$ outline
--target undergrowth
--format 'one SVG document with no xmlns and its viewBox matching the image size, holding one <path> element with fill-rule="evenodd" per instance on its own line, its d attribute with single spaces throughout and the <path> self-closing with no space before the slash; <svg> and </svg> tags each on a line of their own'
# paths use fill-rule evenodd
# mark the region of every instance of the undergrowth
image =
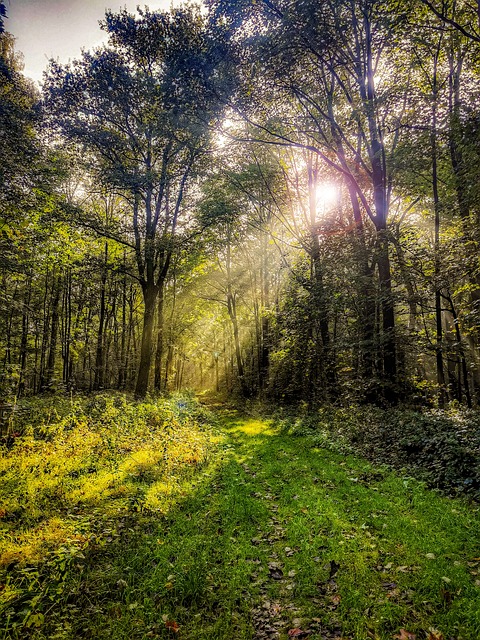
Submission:
<svg viewBox="0 0 480 640">
<path fill-rule="evenodd" d="M 357 406 L 345 408 L 324 407 L 299 417 L 277 411 L 277 421 L 283 431 L 287 433 L 310 437 L 313 443 L 339 452 L 360 454 L 376 464 L 386 464 L 426 482 L 429 486 L 459 495 L 467 494 L 476 499 L 480 499 L 480 415 L 478 411 L 453 408 L 446 410 L 430 410 L 419 411 L 397 408 L 387 410 L 372 406 Z"/>
<path fill-rule="evenodd" d="M 404 411 L 322 409 L 318 414 L 297 418 L 278 415 L 275 420 L 247 418 L 232 409 L 218 406 L 217 420 L 188 396 L 136 404 L 119 395 L 84 398 L 33 400 L 15 415 L 16 435 L 4 442 L 0 466 L 1 530 L 0 637 L 6 640 L 65 640 L 90 639 L 135 640 L 179 638 L 186 640 L 287 640 L 292 637 L 308 637 L 312 640 L 389 640 L 406 637 L 418 640 L 475 640 L 480 637 L 480 559 L 478 551 L 480 524 L 478 506 L 463 498 L 453 499 L 427 489 L 424 483 L 350 453 L 373 442 L 372 459 L 395 466 L 393 446 L 409 446 L 397 464 L 435 477 L 439 486 L 459 477 L 429 463 L 428 435 L 447 441 L 453 424 L 466 426 L 463 438 L 452 438 L 452 469 L 461 469 L 461 446 L 476 446 L 467 414 L 435 413 L 411 415 Z M 415 454 L 425 458 L 423 467 L 416 466 Z M 422 445 L 422 455 L 411 448 Z"/>
<path fill-rule="evenodd" d="M 105 547 L 135 534 L 140 523 L 160 517 L 185 496 L 193 479 L 210 460 L 219 437 L 211 430 L 212 416 L 191 398 L 181 396 L 141 403 L 132 402 L 119 394 L 77 398 L 42 398 L 25 401 L 16 411 L 9 438 L 4 438 L 0 461 L 0 628 L 7 637 L 27 637 L 29 631 L 42 627 L 49 610 L 68 596 L 76 574 L 81 574 L 89 557 L 100 554 Z"/>
</svg>

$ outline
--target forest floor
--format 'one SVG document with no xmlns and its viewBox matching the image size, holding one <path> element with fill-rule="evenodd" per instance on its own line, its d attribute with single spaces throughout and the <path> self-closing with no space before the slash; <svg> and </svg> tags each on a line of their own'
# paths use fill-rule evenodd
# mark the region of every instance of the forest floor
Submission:
<svg viewBox="0 0 480 640">
<path fill-rule="evenodd" d="M 219 407 L 216 411 L 223 438 L 216 457 L 200 471 L 184 497 L 159 518 L 140 512 L 127 522 L 130 535 L 110 538 L 108 544 L 87 550 L 69 579 L 72 594 L 56 605 L 54 593 L 39 625 L 29 625 L 28 638 L 109 638 L 116 640 L 176 637 L 187 640 L 227 640 L 309 638 L 313 640 L 347 639 L 352 640 L 477 640 L 480 636 L 480 518 L 478 506 L 428 490 L 422 483 L 373 465 L 363 459 L 315 447 L 310 438 L 285 435 L 269 420 L 242 417 L 237 411 Z M 5 631 L 5 638 L 28 637 L 25 631 Z"/>
</svg>

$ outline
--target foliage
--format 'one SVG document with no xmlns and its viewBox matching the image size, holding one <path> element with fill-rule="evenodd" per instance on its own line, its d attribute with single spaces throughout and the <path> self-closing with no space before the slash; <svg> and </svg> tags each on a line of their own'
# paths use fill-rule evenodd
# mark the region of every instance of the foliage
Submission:
<svg viewBox="0 0 480 640">
<path fill-rule="evenodd" d="M 120 639 L 169 638 L 176 632 L 188 640 L 267 638 L 274 631 L 282 637 L 293 637 L 296 630 L 308 631 L 311 637 L 390 640 L 396 636 L 424 638 L 476 638 L 479 631 L 477 533 L 479 525 L 478 510 L 461 499 L 445 498 L 411 478 L 402 478 L 361 458 L 320 447 L 312 438 L 279 433 L 274 422 L 242 417 L 237 411 L 223 409 L 216 420 L 227 431 L 217 454 L 185 484 L 182 499 L 162 513 L 122 508 L 112 515 L 109 510 L 110 500 L 119 506 L 122 499 L 116 498 L 90 506 L 90 520 L 80 541 L 83 511 L 70 513 L 75 530 L 38 564 L 10 567 L 0 595 L 19 625 L 2 630 L 5 638 L 39 640 L 112 637 Z M 105 395 L 79 401 L 73 413 L 70 401 L 55 403 L 59 423 L 72 413 L 80 417 L 88 402 L 97 419 L 104 414 L 109 434 L 125 410 L 151 426 L 159 421 L 154 402 L 130 407 L 121 396 L 110 399 Z M 207 437 L 211 415 L 192 400 L 178 397 L 161 405 L 173 419 L 208 421 L 200 430 Z M 54 403 L 36 407 L 46 426 Z M 136 478 L 131 482 L 145 487 L 149 481 Z"/>
<path fill-rule="evenodd" d="M 2 621 L 11 632 L 21 634 L 20 629 L 34 627 L 42 620 L 52 593 L 61 599 L 68 582 L 80 563 L 129 530 L 127 525 L 136 514 L 151 518 L 167 513 L 182 496 L 196 474 L 211 458 L 216 438 L 210 428 L 211 416 L 191 398 L 185 395 L 138 404 L 119 394 L 115 396 L 99 395 L 91 397 L 54 398 L 24 401 L 18 405 L 13 420 L 11 436 L 4 438 L 0 469 L 2 482 L 0 511 L 1 517 L 0 567 L 6 587 L 1 594 Z"/>
<path fill-rule="evenodd" d="M 422 410 L 404 409 L 384 409 L 373 406 L 351 406 L 347 408 L 324 407 L 313 413 L 308 413 L 302 418 L 281 418 L 282 428 L 294 434 L 311 436 L 314 442 L 344 452 L 355 452 L 378 464 L 385 464 L 426 481 L 431 486 L 456 494 L 468 494 L 480 499 L 480 412 L 459 408 L 454 405 L 449 410 L 427 409 Z"/>
</svg>

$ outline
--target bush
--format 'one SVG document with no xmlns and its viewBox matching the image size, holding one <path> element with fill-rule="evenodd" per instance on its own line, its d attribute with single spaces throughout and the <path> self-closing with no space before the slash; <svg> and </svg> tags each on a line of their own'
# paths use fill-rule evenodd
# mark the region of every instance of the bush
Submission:
<svg viewBox="0 0 480 640">
<path fill-rule="evenodd" d="M 189 395 L 133 403 L 123 394 L 101 394 L 84 398 L 47 397 L 23 400 L 12 418 L 12 432 L 0 449 L 0 582 L 9 586 L 0 593 L 0 619 L 18 631 L 18 637 L 27 637 L 26 629 L 41 624 L 44 613 L 51 605 L 51 593 L 56 599 L 67 598 L 79 566 L 104 548 L 135 533 L 139 519 L 152 522 L 168 512 L 186 494 L 202 468 L 211 460 L 219 438 L 209 425 L 211 415 Z M 0 634 L 5 630 L 0 622 Z"/>
<path fill-rule="evenodd" d="M 417 411 L 401 409 L 383 409 L 372 406 L 357 407 L 342 409 L 328 407 L 320 409 L 317 413 L 308 415 L 293 422 L 291 418 L 284 421 L 284 427 L 292 433 L 311 436 L 317 445 L 358 453 L 375 463 L 386 464 L 394 468 L 401 469 L 426 481 L 430 486 L 456 493 L 466 493 L 480 499 L 480 412 L 462 409 Z"/>
<path fill-rule="evenodd" d="M 24 402 L 14 418 L 13 432 L 0 449 L 0 518 L 5 526 L 0 544 L 0 568 L 17 559 L 36 562 L 48 548 L 55 548 L 75 520 L 85 520 L 81 527 L 95 529 L 92 509 L 100 508 L 111 513 L 129 509 L 135 503 L 135 509 L 163 511 L 181 492 L 181 483 L 208 460 L 213 447 L 212 432 L 208 428 L 209 413 L 191 398 L 175 397 L 140 403 L 130 401 L 124 396 L 103 394 L 94 397 L 69 399 L 62 398 L 32 399 Z"/>
</svg>

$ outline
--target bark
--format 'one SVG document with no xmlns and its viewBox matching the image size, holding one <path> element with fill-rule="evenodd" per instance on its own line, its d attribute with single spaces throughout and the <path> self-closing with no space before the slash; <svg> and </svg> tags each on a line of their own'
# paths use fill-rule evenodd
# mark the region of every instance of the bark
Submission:
<svg viewBox="0 0 480 640">
<path fill-rule="evenodd" d="M 460 326 L 460 322 L 457 311 L 450 293 L 446 296 L 446 298 L 450 305 L 454 325 L 457 349 L 458 351 L 460 364 L 458 373 L 459 387 L 459 393 L 462 393 L 461 389 L 462 389 L 461 381 L 463 377 L 463 387 L 468 408 L 472 408 L 472 401 L 468 376 L 468 368 L 463 343 Z M 461 402 L 461 394 L 459 399 Z"/>
<path fill-rule="evenodd" d="M 455 189 L 460 217 L 462 224 L 465 250 L 468 266 L 467 274 L 470 284 L 470 307 L 475 313 L 480 307 L 480 277 L 475 273 L 478 260 L 478 243 L 472 233 L 472 219 L 471 205 L 468 195 L 468 166 L 463 154 L 462 144 L 464 133 L 460 117 L 461 103 L 461 80 L 464 60 L 463 54 L 455 52 L 450 53 L 449 90 L 449 108 L 450 116 L 449 147 L 451 163 L 455 182 Z M 473 374 L 475 393 L 478 402 L 480 395 L 480 359 L 478 355 L 478 347 L 480 340 L 480 328 L 476 325 L 468 338 L 475 361 L 475 368 Z"/>
<path fill-rule="evenodd" d="M 239 335 L 238 319 L 236 309 L 236 301 L 229 284 L 227 295 L 227 306 L 230 319 L 232 324 L 233 332 L 235 356 L 238 379 L 240 384 L 242 395 L 246 397 L 248 394 L 248 390 L 246 384 L 244 367 L 241 350 Z"/>
<path fill-rule="evenodd" d="M 104 262 L 102 268 L 100 298 L 99 323 L 97 337 L 95 369 L 95 378 L 94 387 L 98 390 L 102 389 L 104 385 L 105 365 L 105 350 L 104 331 L 106 311 L 106 288 L 107 274 L 108 252 L 108 243 L 105 241 L 104 254 Z"/>
<path fill-rule="evenodd" d="M 369 263 L 367 247 L 365 237 L 365 230 L 359 202 L 354 189 L 350 185 L 349 193 L 355 224 L 356 253 L 359 265 L 360 285 L 360 334 L 361 338 L 359 348 L 360 364 L 362 377 L 368 380 L 373 376 L 374 369 L 375 333 L 375 317 L 376 309 L 375 305 L 376 291 L 374 280 L 374 270 Z"/>
<path fill-rule="evenodd" d="M 440 262 L 440 202 L 438 186 L 437 155 L 437 101 L 438 97 L 437 74 L 438 50 L 437 55 L 434 59 L 434 68 L 432 82 L 433 95 L 432 106 L 432 117 L 430 137 L 432 166 L 432 189 L 434 205 L 434 255 L 435 313 L 436 337 L 435 345 L 436 359 L 436 367 L 438 390 L 438 401 L 439 407 L 443 407 L 447 398 L 443 357 L 443 339 L 440 272 L 441 267 Z"/>
<path fill-rule="evenodd" d="M 38 383 L 38 387 L 37 391 L 40 392 L 44 389 L 46 370 L 46 364 L 48 345 L 48 339 L 50 323 L 50 311 L 49 296 L 50 290 L 49 271 L 47 270 L 45 277 L 43 303 L 43 320 L 41 334 L 40 362 Z M 55 282 L 55 272 L 52 276 Z"/>
<path fill-rule="evenodd" d="M 377 233 L 377 264 L 379 277 L 380 293 L 380 303 L 382 318 L 382 340 L 383 362 L 383 372 L 386 379 L 390 382 L 396 382 L 397 369 L 396 354 L 395 319 L 391 279 L 391 269 L 389 253 L 389 242 L 386 229 L 379 229 Z"/>
<path fill-rule="evenodd" d="M 52 289 L 51 312 L 50 341 L 49 345 L 47 365 L 42 387 L 42 391 L 49 390 L 52 386 L 54 377 L 57 347 L 59 323 L 60 318 L 59 313 L 59 307 L 61 291 L 61 278 L 59 277 L 53 282 Z"/>
<path fill-rule="evenodd" d="M 126 336 L 127 332 L 126 317 L 127 295 L 127 280 L 125 274 L 122 281 L 122 301 L 121 324 L 120 352 L 119 361 L 118 384 L 119 389 L 124 389 L 126 384 Z M 124 265 L 125 267 L 126 257 L 124 252 Z"/>
<path fill-rule="evenodd" d="M 377 240 L 377 262 L 380 291 L 380 304 L 382 316 L 382 355 L 383 375 L 391 388 L 387 395 L 394 399 L 395 392 L 393 388 L 397 382 L 397 359 L 394 304 L 392 295 L 391 270 L 389 252 L 389 240 L 387 230 L 387 222 L 389 207 L 388 189 L 389 177 L 387 172 L 385 148 L 381 129 L 377 120 L 376 103 L 377 96 L 375 90 L 373 41 L 369 14 L 363 13 L 363 24 L 364 51 L 360 58 L 364 57 L 366 66 L 360 65 L 357 72 L 360 80 L 360 91 L 367 122 L 368 132 L 368 152 L 371 169 L 371 181 L 373 189 L 375 214 L 368 212 L 376 228 Z M 357 41 L 357 49 L 361 43 Z"/>
<path fill-rule="evenodd" d="M 168 345 L 165 369 L 164 386 L 164 390 L 167 391 L 168 389 L 169 380 L 171 372 L 174 355 L 174 349 L 172 344 Z"/>
<path fill-rule="evenodd" d="M 270 303 L 268 259 L 268 238 L 267 234 L 263 234 L 263 245 L 262 268 L 261 279 L 262 277 L 262 299 L 261 322 L 261 348 L 259 356 L 259 367 L 260 387 L 263 391 L 268 385 L 270 361 L 270 346 L 271 342 L 270 331 L 270 323 L 268 314 Z"/>
<path fill-rule="evenodd" d="M 161 379 L 164 338 L 164 284 L 160 282 L 159 287 L 157 307 L 157 337 L 155 357 L 155 363 L 154 386 L 155 390 L 160 391 L 161 389 Z"/>
<path fill-rule="evenodd" d="M 20 371 L 17 394 L 19 397 L 24 393 L 26 384 L 25 380 L 26 378 L 27 351 L 28 345 L 29 323 L 29 311 L 32 288 L 32 279 L 29 275 L 26 285 L 26 290 L 24 296 L 22 316 L 22 329 L 20 347 L 19 364 L 20 362 Z"/>
<path fill-rule="evenodd" d="M 321 345 L 317 344 L 319 339 L 315 339 L 315 355 L 313 364 L 315 368 L 321 367 L 325 376 L 327 396 L 335 388 L 335 365 L 332 358 L 331 344 L 329 326 L 329 315 L 323 281 L 323 270 L 318 233 L 313 231 L 311 235 L 311 250 L 310 255 L 312 267 L 312 288 L 313 316 L 315 324 L 321 339 Z M 316 194 L 318 171 L 310 161 L 308 165 L 309 207 L 311 229 L 315 230 L 317 223 L 317 211 Z M 313 385 L 312 390 L 318 383 L 318 372 L 314 372 L 314 379 L 310 380 Z"/>
<path fill-rule="evenodd" d="M 135 392 L 135 397 L 138 399 L 144 398 L 148 390 L 149 377 L 152 355 L 152 342 L 154 326 L 155 308 L 157 293 L 157 289 L 155 285 L 149 284 L 143 287 L 144 308 L 143 325 L 140 349 L 140 360 Z"/>
<path fill-rule="evenodd" d="M 68 388 L 70 384 L 71 372 L 71 359 L 70 355 L 71 337 L 72 313 L 72 274 L 71 267 L 68 267 L 66 275 L 66 280 L 64 288 L 63 303 L 63 326 L 62 347 L 63 369 L 63 374 L 62 376 L 65 387 Z"/>
</svg>

